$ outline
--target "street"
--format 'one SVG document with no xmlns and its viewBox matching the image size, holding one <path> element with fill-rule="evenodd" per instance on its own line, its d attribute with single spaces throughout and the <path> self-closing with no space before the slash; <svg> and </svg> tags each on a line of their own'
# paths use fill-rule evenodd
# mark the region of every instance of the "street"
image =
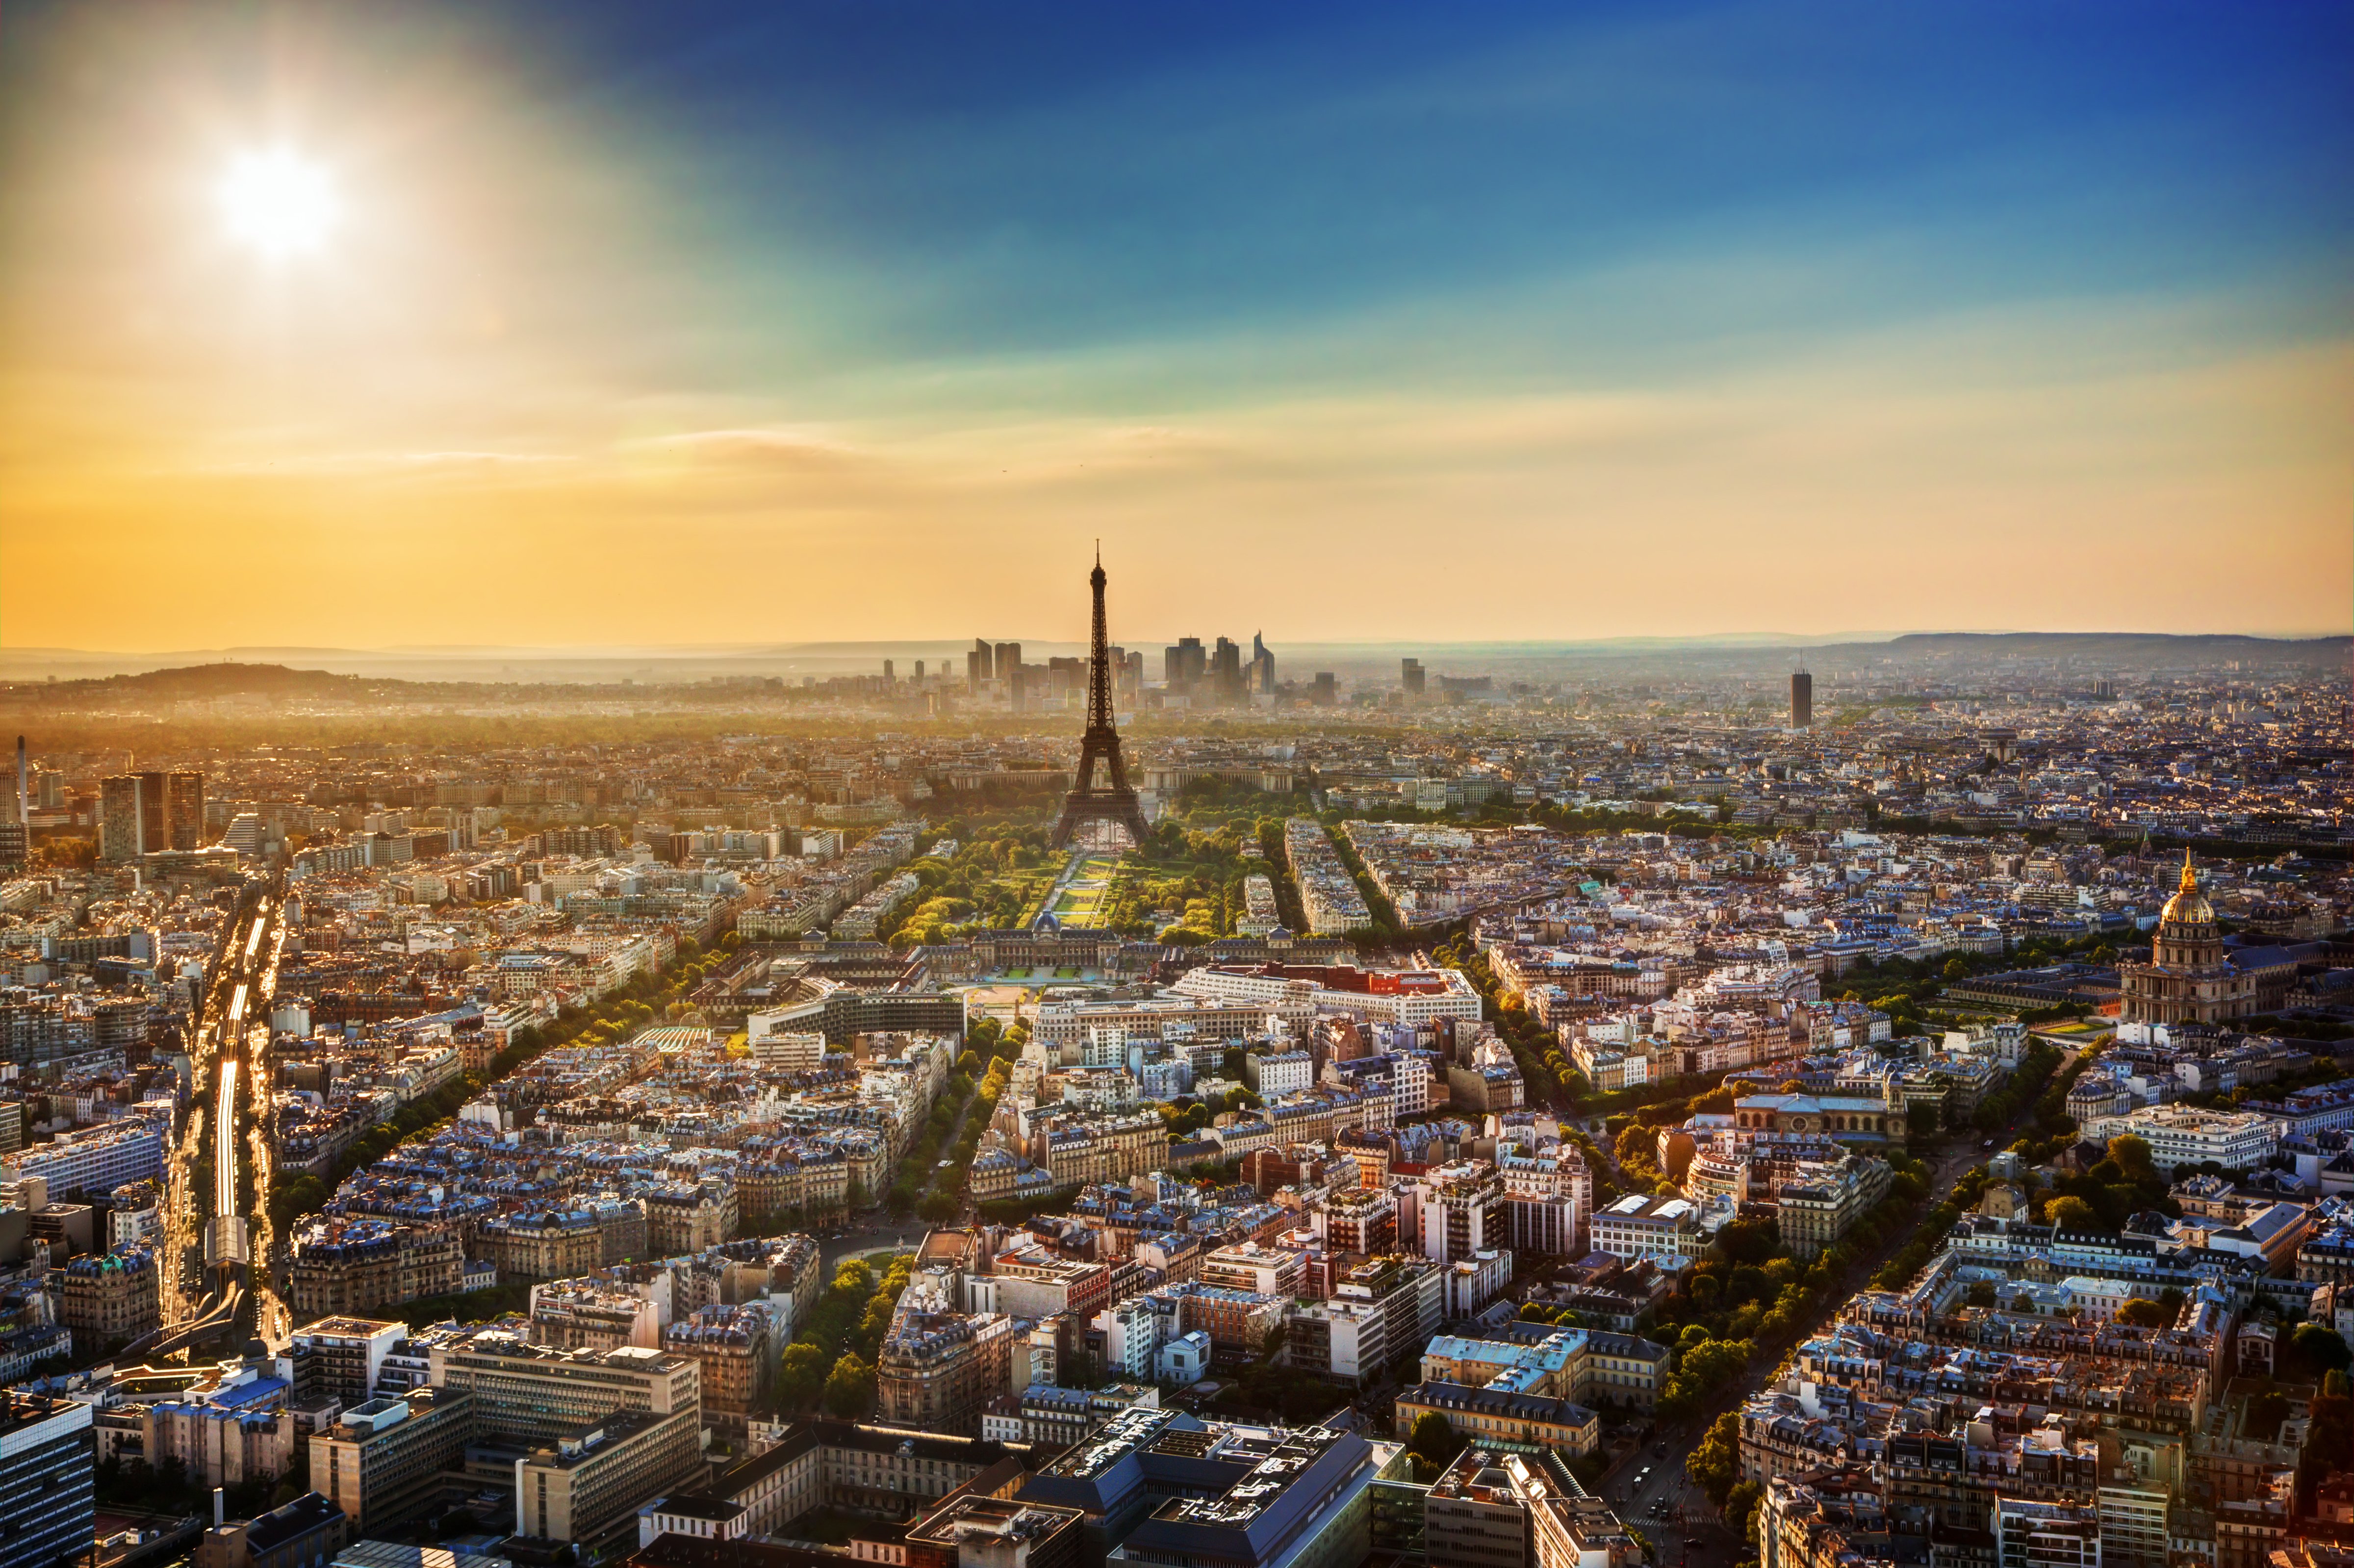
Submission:
<svg viewBox="0 0 2354 1568">
<path fill-rule="evenodd" d="M 838 1236 L 827 1232 L 820 1235 L 822 1265 L 830 1282 L 833 1268 L 845 1258 L 869 1253 L 910 1250 L 920 1242 L 928 1228 L 921 1221 L 912 1219 L 902 1224 L 890 1224 L 878 1209 L 854 1216 L 854 1228 Z"/>
<path fill-rule="evenodd" d="M 1652 1542 L 1658 1563 L 1672 1568 L 1722 1568 L 1737 1561 L 1746 1548 L 1723 1524 L 1705 1497 L 1685 1474 L 1683 1461 L 1691 1445 L 1670 1433 L 1638 1448 L 1605 1477 L 1596 1492 L 1613 1506 L 1623 1520 Z"/>
</svg>

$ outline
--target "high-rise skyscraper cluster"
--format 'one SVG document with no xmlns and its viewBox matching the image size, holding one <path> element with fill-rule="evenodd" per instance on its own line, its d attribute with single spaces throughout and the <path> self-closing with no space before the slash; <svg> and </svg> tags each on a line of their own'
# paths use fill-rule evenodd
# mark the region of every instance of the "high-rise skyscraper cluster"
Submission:
<svg viewBox="0 0 2354 1568">
<path fill-rule="evenodd" d="M 1224 636 L 1206 651 L 1199 638 L 1186 636 L 1164 650 L 1163 678 L 1166 693 L 1205 705 L 1239 705 L 1254 695 L 1271 694 L 1277 690 L 1275 657 L 1259 633 L 1255 633 L 1247 660 L 1240 645 Z"/>
<path fill-rule="evenodd" d="M 110 776 L 102 780 L 101 797 L 101 853 L 106 861 L 134 862 L 146 853 L 166 850 L 195 850 L 202 847 L 205 823 L 203 773 L 195 771 L 145 771 Z"/>
<path fill-rule="evenodd" d="M 966 654 L 967 693 L 976 698 L 1002 697 L 1012 712 L 1033 711 L 1046 698 L 1084 699 L 1087 689 L 1089 660 L 1079 656 L 1053 656 L 1044 664 L 1023 663 L 1022 643 L 977 640 Z M 1144 681 L 1144 654 L 1116 646 L 1108 650 L 1115 698 L 1132 703 Z"/>
</svg>

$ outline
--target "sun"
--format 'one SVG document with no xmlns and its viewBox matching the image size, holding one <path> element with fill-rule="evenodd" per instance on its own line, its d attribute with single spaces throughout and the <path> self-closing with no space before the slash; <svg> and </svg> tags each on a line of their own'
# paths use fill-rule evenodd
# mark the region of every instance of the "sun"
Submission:
<svg viewBox="0 0 2354 1568">
<path fill-rule="evenodd" d="M 282 260 L 318 249 L 335 224 L 340 207 L 332 179 L 321 165 L 291 150 L 278 149 L 246 154 L 233 162 L 219 183 L 218 197 L 221 213 L 231 235 L 268 259 Z"/>
</svg>

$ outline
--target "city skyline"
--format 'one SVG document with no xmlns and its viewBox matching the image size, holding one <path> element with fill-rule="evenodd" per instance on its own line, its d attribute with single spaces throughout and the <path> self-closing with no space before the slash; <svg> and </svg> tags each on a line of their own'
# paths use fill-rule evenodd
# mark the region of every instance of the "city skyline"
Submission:
<svg viewBox="0 0 2354 1568">
<path fill-rule="evenodd" d="M 1269 17 L 1235 10 L 1146 20 L 1035 8 L 963 14 L 410 8 L 393 15 L 18 13 L 0 66 L 0 301 L 11 349 L 0 361 L 0 646 L 153 650 L 251 645 L 679 645 L 931 638 L 979 621 L 1084 642 L 1066 565 L 1099 535 L 1123 584 L 1114 620 L 1135 628 L 1261 628 L 1288 643 L 1831 634 L 1851 625 L 2317 634 L 2348 629 L 2349 343 L 2348 18 L 2318 10 L 2148 16 L 2128 29 L 2019 7 L 1917 14 L 1783 5 Z M 487 611 L 454 580 L 547 580 Z M 133 569 L 88 574 L 95 538 Z"/>
</svg>

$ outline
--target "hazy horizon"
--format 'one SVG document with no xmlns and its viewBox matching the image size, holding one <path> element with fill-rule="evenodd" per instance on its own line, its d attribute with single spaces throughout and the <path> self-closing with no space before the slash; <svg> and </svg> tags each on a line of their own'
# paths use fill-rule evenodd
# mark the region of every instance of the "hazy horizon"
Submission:
<svg viewBox="0 0 2354 1568">
<path fill-rule="evenodd" d="M 0 648 L 0 682 L 100 679 L 207 665 L 277 666 L 369 678 L 478 683 L 578 683 L 642 678 L 656 684 L 727 675 L 830 676 L 877 673 L 884 661 L 895 661 L 903 678 L 921 661 L 955 678 L 971 640 L 915 639 L 774 644 L 508 646 L 488 644 L 364 648 L 265 647 L 137 652 Z M 2133 661 L 2108 641 L 2155 637 L 2188 654 L 2221 641 L 2221 656 L 2262 655 L 2268 645 L 2308 663 L 2317 644 L 2346 643 L 2345 633 L 2302 638 L 2246 637 L 2241 634 L 1929 632 L 1857 635 L 1845 641 L 1635 638 L 1578 643 L 1553 641 L 1270 642 L 1284 680 L 1297 681 L 1320 669 L 1338 673 L 1346 683 L 1392 683 L 1401 657 L 1415 656 L 1435 673 L 1494 674 L 1509 679 L 1593 678 L 1607 670 L 1644 680 L 1680 668 L 1694 675 L 1777 676 L 1787 669 L 1810 667 L 1827 683 L 1882 663 L 1899 637 L 2084 638 L 2086 647 L 2020 653 L 2031 659 L 2065 658 L 2091 668 L 2131 668 Z M 991 636 L 991 643 L 1019 642 L 1027 662 L 1086 654 L 1085 642 Z M 1162 642 L 1130 640 L 1128 646 L 1143 650 L 1148 683 L 1161 681 Z"/>
</svg>

